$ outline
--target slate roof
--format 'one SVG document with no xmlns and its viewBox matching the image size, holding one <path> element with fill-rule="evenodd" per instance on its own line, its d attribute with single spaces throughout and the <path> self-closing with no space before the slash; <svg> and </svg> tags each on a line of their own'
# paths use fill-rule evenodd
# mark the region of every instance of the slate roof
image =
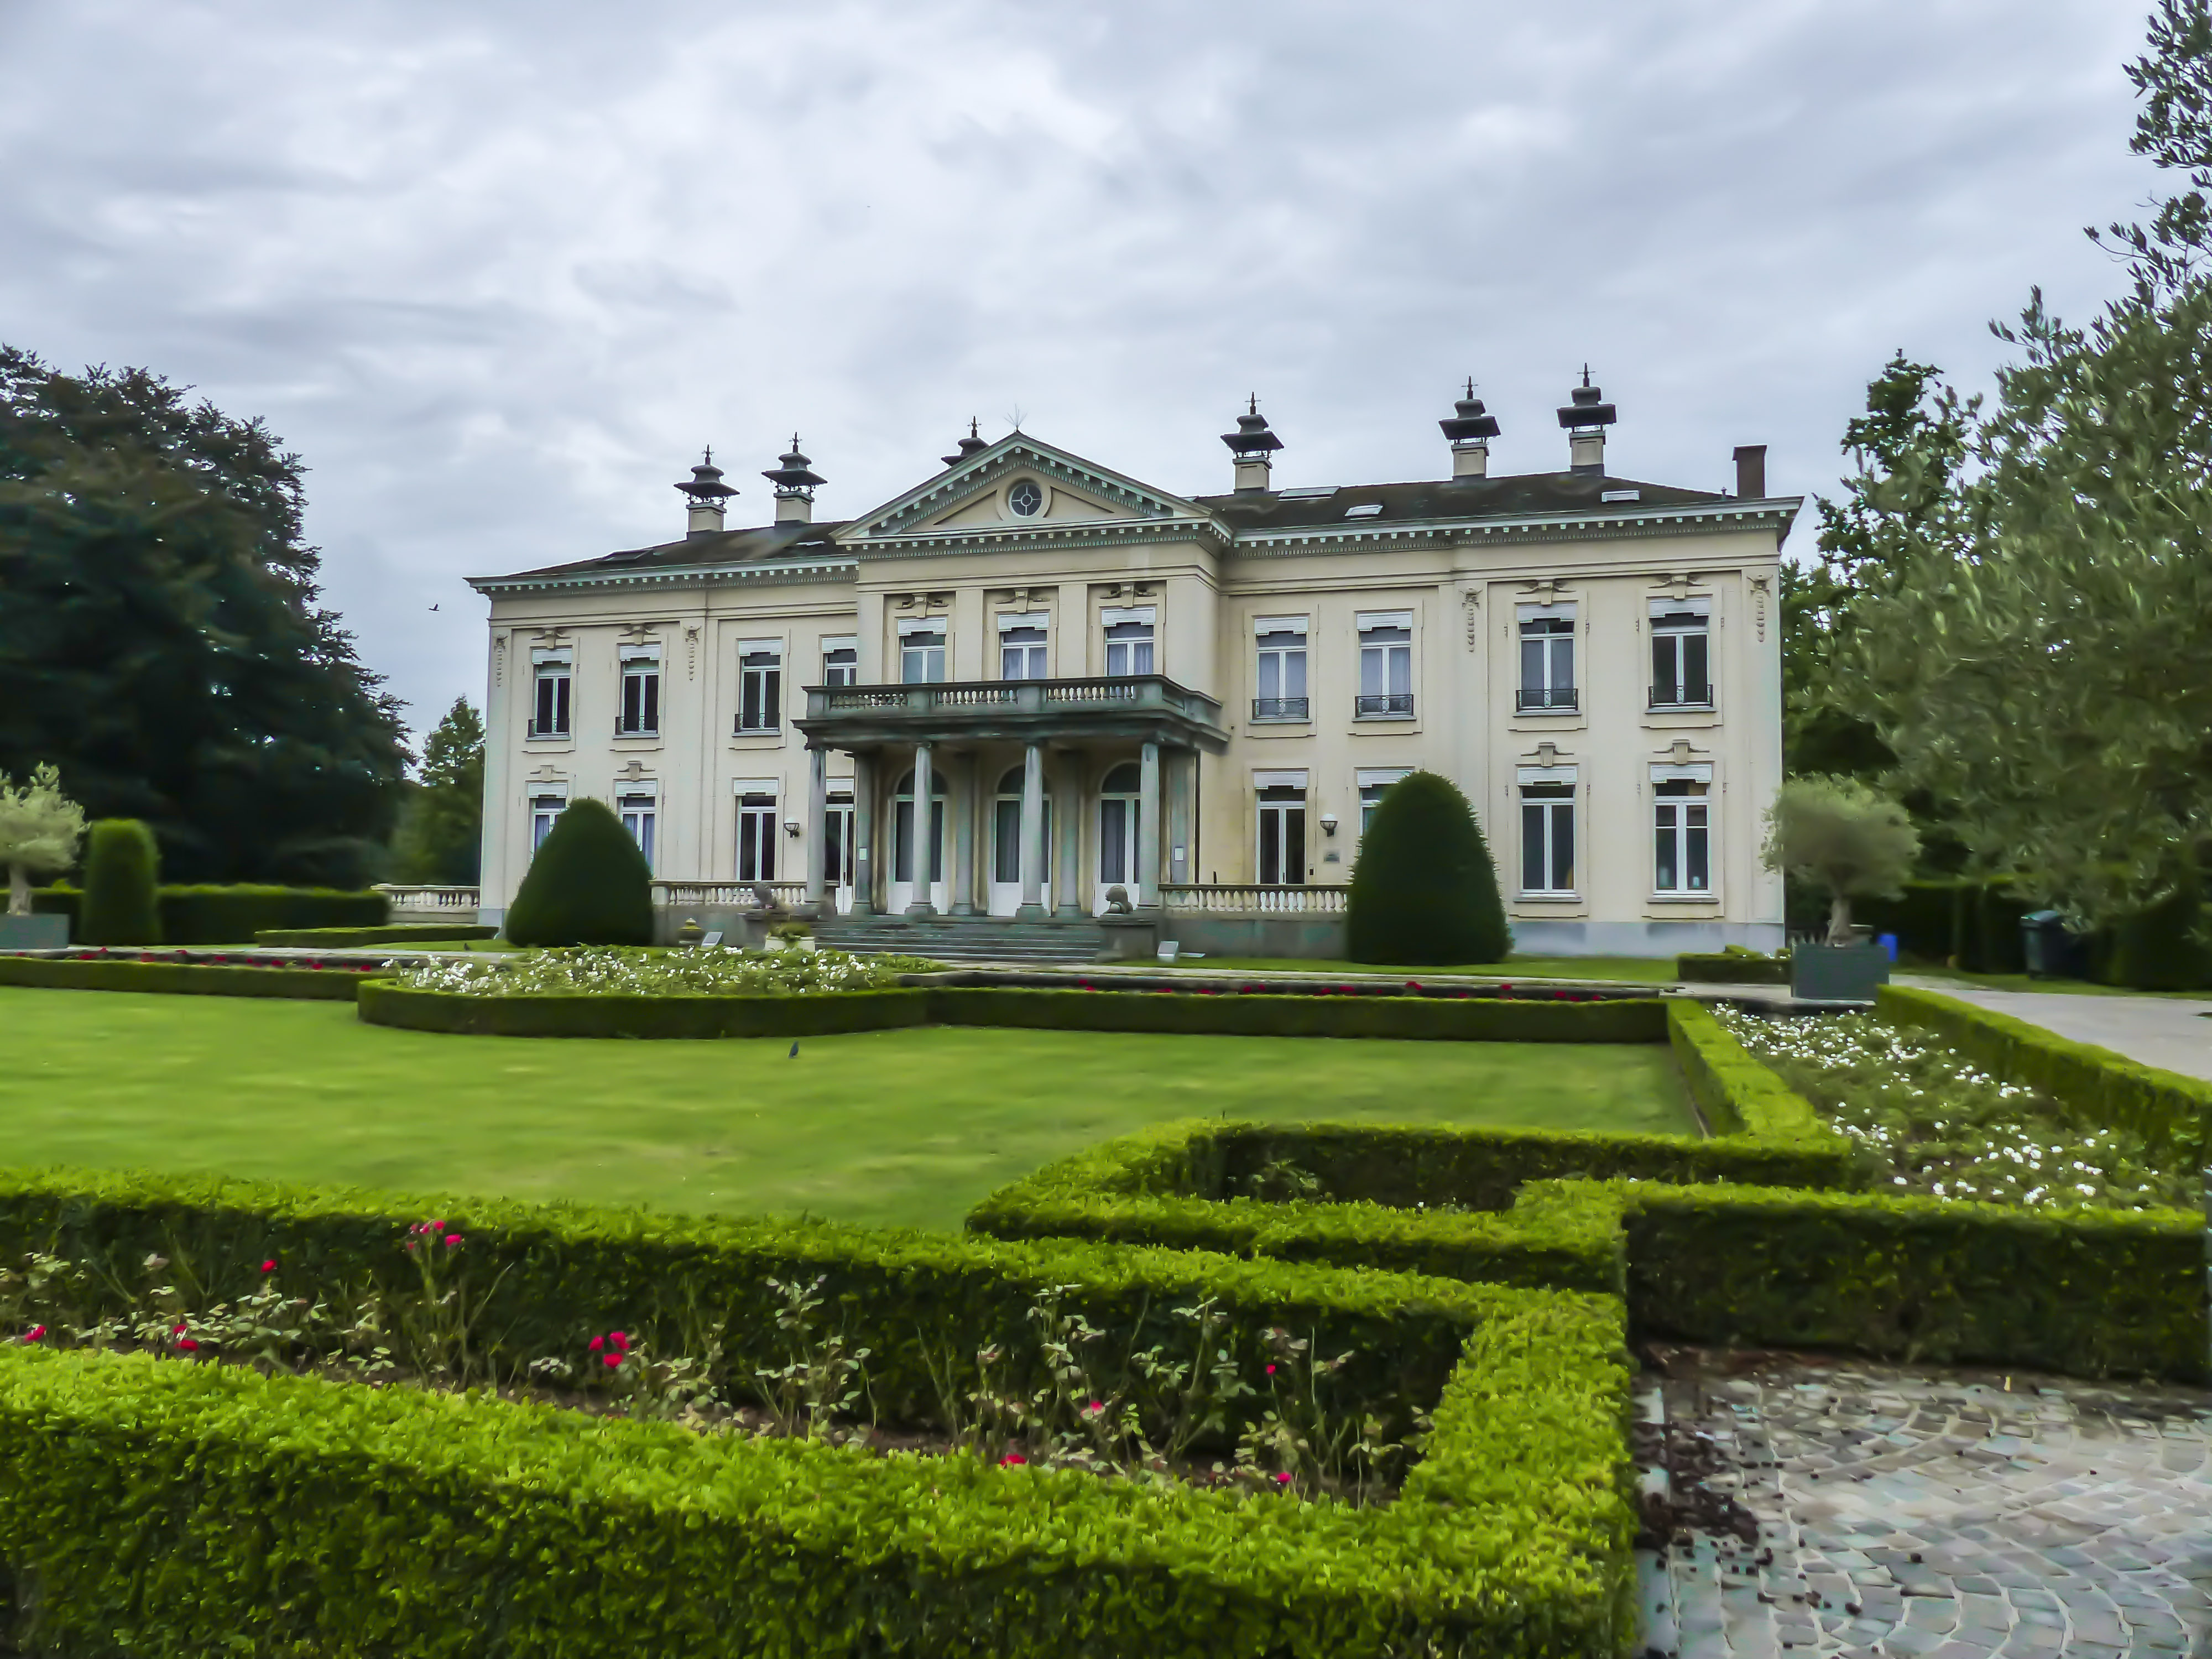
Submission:
<svg viewBox="0 0 2212 1659">
<path fill-rule="evenodd" d="M 1238 532 L 1339 526 L 1346 523 L 1347 508 L 1380 504 L 1381 513 L 1352 519 L 1350 525 L 1370 526 L 1504 515 L 1600 512 L 1610 507 L 1701 505 L 1728 499 L 1719 493 L 1685 489 L 1599 474 L 1564 471 L 1555 473 L 1344 486 L 1324 494 L 1249 491 L 1193 498 Z M 1634 501 L 1602 501 L 1602 495 L 1638 491 Z"/>
<path fill-rule="evenodd" d="M 621 550 L 590 559 L 518 573 L 518 576 L 562 576 L 701 566 L 718 567 L 789 559 L 843 557 L 831 538 L 853 520 L 776 525 L 702 534 L 641 549 Z"/>
</svg>

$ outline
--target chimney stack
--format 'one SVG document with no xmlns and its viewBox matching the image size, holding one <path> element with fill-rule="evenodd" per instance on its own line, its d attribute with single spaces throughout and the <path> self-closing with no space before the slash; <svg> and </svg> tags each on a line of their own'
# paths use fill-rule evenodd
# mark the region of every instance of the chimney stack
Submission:
<svg viewBox="0 0 2212 1659">
<path fill-rule="evenodd" d="M 1570 433 L 1571 470 L 1574 472 L 1603 475 L 1606 438 L 1605 428 L 1617 422 L 1615 406 L 1602 401 L 1602 391 L 1591 384 L 1589 367 L 1584 365 L 1582 386 L 1571 390 L 1571 404 L 1557 410 L 1560 425 Z"/>
<path fill-rule="evenodd" d="M 798 434 L 794 434 L 790 451 L 780 458 L 780 467 L 764 471 L 763 476 L 775 484 L 776 524 L 811 523 L 814 489 L 827 481 L 811 471 L 809 459 L 799 450 Z"/>
<path fill-rule="evenodd" d="M 720 534 L 725 528 L 726 501 L 739 492 L 722 483 L 724 474 L 712 464 L 710 447 L 706 450 L 702 465 L 694 467 L 692 479 L 673 486 L 686 495 L 688 502 L 687 537 Z"/>
<path fill-rule="evenodd" d="M 1736 493 L 1741 498 L 1760 499 L 1765 496 L 1765 460 L 1766 447 L 1763 445 L 1736 446 L 1734 453 L 1736 472 Z"/>
<path fill-rule="evenodd" d="M 1255 394 L 1250 398 L 1247 415 L 1237 417 L 1238 432 L 1222 435 L 1222 441 L 1232 452 L 1235 459 L 1234 486 L 1237 492 L 1266 492 L 1271 488 L 1272 453 L 1284 447 L 1281 440 L 1270 430 L 1266 418 L 1257 414 Z"/>
<path fill-rule="evenodd" d="M 944 465 L 949 468 L 962 464 L 973 455 L 990 447 L 988 441 L 981 440 L 979 434 L 980 418 L 971 418 L 970 434 L 957 441 L 957 453 L 941 458 Z"/>
<path fill-rule="evenodd" d="M 1486 477 L 1488 440 L 1501 434 L 1498 418 L 1486 415 L 1483 401 L 1474 398 L 1474 382 L 1470 377 L 1467 383 L 1467 396 L 1455 402 L 1455 416 L 1437 423 L 1449 442 L 1453 460 L 1453 478 Z"/>
</svg>

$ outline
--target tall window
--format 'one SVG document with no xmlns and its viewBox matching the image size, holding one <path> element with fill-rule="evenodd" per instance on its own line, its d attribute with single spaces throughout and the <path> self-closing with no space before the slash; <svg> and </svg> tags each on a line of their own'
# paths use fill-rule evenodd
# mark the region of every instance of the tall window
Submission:
<svg viewBox="0 0 2212 1659">
<path fill-rule="evenodd" d="M 1356 701 L 1356 716 L 1364 718 L 1410 716 L 1413 711 L 1411 666 L 1411 614 L 1397 614 L 1359 617 L 1360 690 Z"/>
<path fill-rule="evenodd" d="M 1151 607 L 1129 610 L 1108 610 L 1103 616 L 1106 651 L 1106 672 L 1109 677 L 1146 676 L 1154 672 L 1155 614 Z"/>
<path fill-rule="evenodd" d="M 823 641 L 823 684 L 828 687 L 852 686 L 857 683 L 857 643 L 849 640 L 827 640 Z"/>
<path fill-rule="evenodd" d="M 571 665 L 566 655 L 538 661 L 534 666 L 535 697 L 529 736 L 538 738 L 570 735 Z"/>
<path fill-rule="evenodd" d="M 910 884 L 914 879 L 915 777 L 909 770 L 900 782 L 895 804 L 893 881 Z M 943 773 L 933 770 L 930 819 L 929 880 L 933 883 L 945 880 L 945 833 L 947 785 Z"/>
<path fill-rule="evenodd" d="M 993 880 L 1003 885 L 1020 882 L 1020 851 L 1021 813 L 1025 769 L 1018 765 L 1005 773 L 1000 781 L 994 804 L 994 830 Z M 1042 796 L 1042 845 L 1045 854 L 1045 877 L 1048 885 L 1051 859 L 1051 795 L 1048 790 Z"/>
<path fill-rule="evenodd" d="M 544 794 L 533 797 L 531 801 L 532 817 L 532 848 L 534 854 L 550 833 L 557 817 L 564 811 L 568 804 L 565 795 Z"/>
<path fill-rule="evenodd" d="M 1361 770 L 1357 774 L 1361 813 L 1359 830 L 1362 836 L 1366 833 L 1384 793 L 1391 785 L 1407 775 L 1404 769 L 1388 770 Z"/>
<path fill-rule="evenodd" d="M 1652 663 L 1650 703 L 1652 708 L 1709 706 L 1713 702 L 1709 672 L 1709 617 L 1705 600 L 1682 602 L 1653 601 L 1651 620 Z"/>
<path fill-rule="evenodd" d="M 779 728 L 781 708 L 781 647 L 774 642 L 754 641 L 740 647 L 740 705 L 736 729 L 740 732 L 772 732 Z"/>
<path fill-rule="evenodd" d="M 1114 768 L 1103 781 L 1100 788 L 1099 879 L 1102 885 L 1133 884 L 1137 879 L 1137 836 L 1140 802 L 1141 773 L 1139 765 L 1130 762 Z"/>
<path fill-rule="evenodd" d="M 1261 787 L 1258 796 L 1258 831 L 1257 866 L 1259 884 L 1265 885 L 1302 886 L 1305 884 L 1305 792 L 1304 787 L 1276 785 Z"/>
<path fill-rule="evenodd" d="M 655 868 L 656 797 L 646 794 L 629 794 L 617 796 L 617 811 L 623 826 L 641 850 L 649 869 Z"/>
<path fill-rule="evenodd" d="M 1575 669 L 1575 617 L 1572 606 L 1546 608 L 1523 606 L 1520 620 L 1520 682 L 1516 707 L 1520 712 L 1573 710 L 1578 707 Z"/>
<path fill-rule="evenodd" d="M 778 827 L 776 795 L 757 791 L 738 795 L 737 879 L 748 882 L 773 882 L 775 878 L 776 849 Z"/>
<path fill-rule="evenodd" d="M 1522 784 L 1522 890 L 1530 894 L 1571 893 L 1575 888 L 1575 786 L 1571 781 L 1526 781 Z"/>
<path fill-rule="evenodd" d="M 1253 718 L 1257 720 L 1304 720 L 1310 715 L 1307 688 L 1306 618 L 1260 619 L 1257 624 L 1257 691 L 1253 708 Z"/>
<path fill-rule="evenodd" d="M 617 734 L 622 736 L 658 735 L 661 680 L 658 648 L 623 647 L 622 654 L 622 684 Z"/>
<path fill-rule="evenodd" d="M 905 684 L 933 684 L 945 681 L 946 635 L 941 623 L 901 635 L 901 681 Z"/>
<path fill-rule="evenodd" d="M 1655 783 L 1655 891 L 1662 894 L 1709 894 L 1711 889 L 1708 782 L 1673 778 Z"/>
<path fill-rule="evenodd" d="M 1042 617 L 1003 617 L 1000 629 L 1001 678 L 1006 680 L 1045 679 L 1048 676 L 1047 635 Z"/>
<path fill-rule="evenodd" d="M 850 886 L 854 883 L 856 839 L 854 812 L 850 791 L 831 791 L 827 797 L 825 817 L 824 880 L 830 889 Z"/>
</svg>

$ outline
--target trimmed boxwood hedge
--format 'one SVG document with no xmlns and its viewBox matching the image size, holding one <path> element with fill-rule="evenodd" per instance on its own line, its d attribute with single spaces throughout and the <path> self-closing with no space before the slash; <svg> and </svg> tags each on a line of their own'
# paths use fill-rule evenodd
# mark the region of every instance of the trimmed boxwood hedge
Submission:
<svg viewBox="0 0 2212 1659">
<path fill-rule="evenodd" d="M 1850 1140 L 1829 1127 L 1814 1107 L 1735 1039 L 1709 1008 L 1694 1002 L 1669 1003 L 1668 1036 L 1686 1087 L 1712 1130 L 1723 1136 L 1747 1135 L 1766 1147 L 1800 1149 L 1815 1160 L 1814 1167 L 1832 1171 L 1826 1178 L 1798 1177 L 1772 1183 L 1823 1187 L 1842 1185 L 1852 1157 Z"/>
<path fill-rule="evenodd" d="M 2154 1148 L 2171 1152 L 2196 1167 L 2212 1164 L 2212 1082 L 2142 1064 L 2112 1050 L 2069 1039 L 2019 1019 L 1918 988 L 1885 985 L 1878 989 L 1875 1012 L 1887 1018 L 1923 1030 L 2005 1079 L 2046 1093 L 2092 1122 L 2134 1133 Z"/>
<path fill-rule="evenodd" d="M 1012 1659 L 1382 1659 L 1402 1654 L 1615 1659 L 1637 1631 L 1624 1423 L 1629 1385 L 1617 1304 L 1609 1299 L 1492 1291 L 1401 1497 L 1366 1510 L 988 1466 L 973 1459 L 866 1458 L 807 1442 L 702 1438 L 666 1425 L 596 1418 L 476 1397 L 379 1389 L 129 1355 L 13 1349 L 0 1352 L 0 1558 L 14 1565 L 40 1650 L 204 1652 L 212 1633 L 235 1633 L 257 1650 L 460 1658 L 492 1650 L 573 1659 L 641 1650 L 678 1659 L 729 1655 L 995 1655 Z"/>
<path fill-rule="evenodd" d="M 432 945 L 441 942 L 488 939 L 497 936 L 496 927 L 441 923 L 413 923 L 383 926 L 291 928 L 263 931 L 255 934 L 253 943 L 261 946 L 315 949 L 340 949 L 392 944 Z"/>
<path fill-rule="evenodd" d="M 1657 1042 L 1667 1034 L 1668 1006 L 1654 997 L 1587 1001 L 1278 995 L 1228 995 L 944 986 L 803 995 L 665 997 L 574 996 L 479 997 L 379 984 L 362 998 L 361 1018 L 372 1023 L 475 1035 L 660 1038 L 807 1036 L 921 1024 L 1073 1030 L 1431 1040 L 1595 1042 Z"/>
<path fill-rule="evenodd" d="M 1713 1344 L 1840 1348 L 1923 1362 L 2015 1365 L 2076 1376 L 2154 1376 L 2201 1380 L 2207 1376 L 2208 1334 L 2203 1219 L 2185 1212 L 2042 1211 L 1923 1198 L 1718 1186 L 1621 1186 L 1631 1306 L 1638 1333 Z"/>
<path fill-rule="evenodd" d="M 383 926 L 390 909 L 386 896 L 379 892 L 251 884 L 163 886 L 158 894 L 161 941 L 171 945 L 245 945 L 265 930 Z M 68 914 L 77 937 L 87 937 L 79 925 L 82 890 L 59 884 L 35 891 L 33 908 L 41 914 Z"/>
<path fill-rule="evenodd" d="M 365 973 L 354 968 L 310 969 L 192 964 L 161 960 L 0 956 L 0 985 L 82 990 L 342 1000 L 353 1000 L 364 984 Z"/>
<path fill-rule="evenodd" d="M 1684 953 L 1676 957 L 1677 981 L 1686 983 L 1784 985 L 1790 983 L 1790 962 L 1786 958 L 1717 953 Z"/>
</svg>

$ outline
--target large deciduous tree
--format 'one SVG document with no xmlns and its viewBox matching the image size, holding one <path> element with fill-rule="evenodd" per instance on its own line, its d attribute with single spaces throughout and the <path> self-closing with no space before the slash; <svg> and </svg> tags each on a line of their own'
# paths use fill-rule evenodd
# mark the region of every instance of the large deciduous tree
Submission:
<svg viewBox="0 0 2212 1659">
<path fill-rule="evenodd" d="M 58 873 L 74 866 L 87 823 L 83 809 L 61 792 L 58 769 L 49 763 L 33 768 L 25 784 L 15 786 L 4 773 L 0 773 L 0 866 L 5 868 L 9 887 L 6 915 L 23 916 L 31 913 L 29 879 L 33 875 Z"/>
<path fill-rule="evenodd" d="M 92 814 L 144 820 L 159 837 L 166 867 L 176 878 L 355 884 L 371 872 L 390 832 L 406 757 L 396 702 L 356 659 L 351 640 L 319 598 L 319 552 L 302 540 L 302 465 L 256 421 L 240 421 L 141 369 L 66 375 L 14 348 L 0 347 L 0 771 L 55 760 Z"/>
<path fill-rule="evenodd" d="M 1997 331 L 2023 350 L 1985 410 L 1938 402 L 1966 421 L 1965 465 L 1957 465 L 1942 418 L 1905 433 L 1890 471 L 1909 480 L 1950 479 L 1930 496 L 1905 504 L 1868 494 L 1887 574 L 1852 597 L 1849 631 L 1836 641 L 1829 681 L 1837 706 L 1870 721 L 1897 758 L 1895 781 L 1952 805 L 1952 827 L 1983 871 L 2009 874 L 2087 921 L 2110 922 L 2188 889 L 2212 843 L 2212 286 L 2203 267 L 2212 240 L 2212 13 L 2206 0 L 2166 0 L 2153 21 L 2150 52 L 2129 70 L 2145 99 L 2133 148 L 2188 177 L 2148 225 L 2115 227 L 2106 243 L 2129 262 L 2128 289 L 2084 328 L 2063 324 L 2034 296 L 2018 323 Z"/>
</svg>

